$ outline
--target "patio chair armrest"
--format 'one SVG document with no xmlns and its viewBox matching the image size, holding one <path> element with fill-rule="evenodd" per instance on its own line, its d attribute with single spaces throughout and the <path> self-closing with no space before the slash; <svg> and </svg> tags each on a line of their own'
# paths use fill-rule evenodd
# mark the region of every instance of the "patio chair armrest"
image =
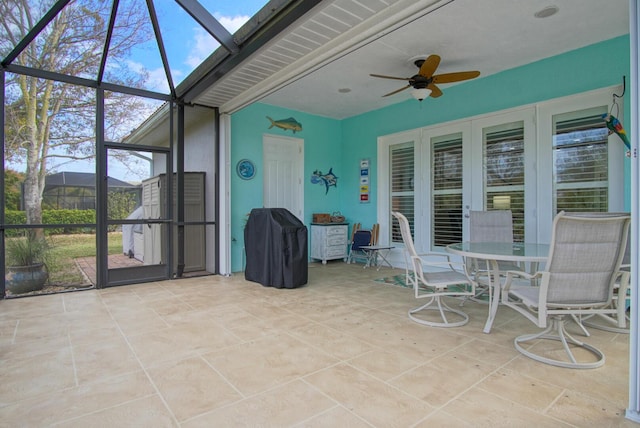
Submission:
<svg viewBox="0 0 640 428">
<path fill-rule="evenodd" d="M 448 260 L 450 260 L 450 255 L 448 254 L 436 252 L 429 252 L 427 253 L 421 253 L 417 255 L 420 257 L 430 257 L 445 258 Z"/>
<path fill-rule="evenodd" d="M 424 265 L 435 267 L 448 268 L 452 270 L 466 273 L 465 266 L 463 263 L 452 262 L 449 254 L 438 253 L 434 252 L 418 254 L 418 256 Z M 424 259 L 426 258 L 438 258 L 443 259 L 443 261 L 439 261 Z"/>
<path fill-rule="evenodd" d="M 514 270 L 510 270 L 505 272 L 507 276 L 511 275 L 512 277 L 516 276 L 521 277 L 525 279 L 534 279 L 538 277 L 543 273 L 539 271 L 533 273 L 529 273 L 525 271 Z"/>
<path fill-rule="evenodd" d="M 626 270 L 618 270 L 616 273 L 616 280 L 617 282 L 621 282 L 628 281 L 630 278 L 630 271 Z"/>
<path fill-rule="evenodd" d="M 506 278 L 504 284 L 502 288 L 504 293 L 508 293 L 512 285 L 514 278 L 518 277 L 527 280 L 532 280 L 540 278 L 542 276 L 542 272 L 536 272 L 532 274 L 522 271 L 515 271 L 511 270 L 505 272 Z"/>
<path fill-rule="evenodd" d="M 626 298 L 630 285 L 630 278 L 631 272 L 625 270 L 621 270 L 616 273 L 616 280 L 618 288 L 618 294 L 619 298 Z"/>
<path fill-rule="evenodd" d="M 631 272 L 627 270 L 622 270 L 617 272 L 617 303 L 616 301 L 617 314 L 616 319 L 617 317 L 618 328 L 626 329 L 628 320 L 626 314 L 627 308 L 627 300 L 628 294 L 630 287 L 630 278 Z"/>
</svg>

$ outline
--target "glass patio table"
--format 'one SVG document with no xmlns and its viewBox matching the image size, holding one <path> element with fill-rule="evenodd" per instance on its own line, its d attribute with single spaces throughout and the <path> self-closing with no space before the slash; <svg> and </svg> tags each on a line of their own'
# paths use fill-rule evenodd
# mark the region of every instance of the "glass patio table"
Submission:
<svg viewBox="0 0 640 428">
<path fill-rule="evenodd" d="M 467 258 L 473 258 L 485 260 L 490 268 L 491 272 L 488 276 L 489 282 L 489 314 L 483 330 L 484 333 L 490 333 L 493 322 L 495 318 L 500 301 L 501 290 L 500 273 L 498 261 L 525 262 L 537 263 L 546 261 L 548 256 L 549 248 L 549 244 L 525 243 L 506 243 L 484 242 L 462 242 L 448 245 L 446 249 L 447 252 Z"/>
</svg>

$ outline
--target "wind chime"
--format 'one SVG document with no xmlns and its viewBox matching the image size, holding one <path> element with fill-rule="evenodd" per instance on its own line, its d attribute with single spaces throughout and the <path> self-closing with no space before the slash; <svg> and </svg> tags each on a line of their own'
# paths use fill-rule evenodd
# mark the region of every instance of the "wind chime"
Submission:
<svg viewBox="0 0 640 428">
<path fill-rule="evenodd" d="M 611 108 L 609 113 L 603 114 L 602 117 L 604 120 L 609 131 L 609 135 L 615 133 L 622 140 L 625 145 L 627 149 L 626 157 L 630 157 L 630 142 L 628 138 L 627 134 L 621 123 L 613 113 L 615 108 L 615 114 L 619 116 L 619 107 L 617 103 L 616 98 L 622 98 L 626 90 L 626 80 L 624 75 L 623 78 L 623 91 L 621 95 L 613 94 L 613 99 Z"/>
</svg>

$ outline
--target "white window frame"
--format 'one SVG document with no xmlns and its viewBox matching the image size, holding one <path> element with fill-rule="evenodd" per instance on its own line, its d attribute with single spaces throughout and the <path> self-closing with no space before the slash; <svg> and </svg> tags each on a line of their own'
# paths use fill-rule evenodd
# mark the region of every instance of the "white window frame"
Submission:
<svg viewBox="0 0 640 428">
<path fill-rule="evenodd" d="M 482 162 L 477 161 L 483 157 L 482 134 L 484 128 L 511 122 L 524 121 L 525 129 L 525 233 L 527 241 L 547 243 L 550 239 L 553 216 L 552 209 L 553 174 L 552 147 L 553 138 L 552 119 L 554 115 L 599 106 L 606 106 L 609 112 L 614 93 L 621 93 L 622 87 L 615 86 L 464 119 L 379 137 L 378 142 L 378 174 L 377 215 L 381 228 L 381 243 L 388 244 L 390 233 L 388 228 L 390 215 L 389 196 L 389 146 L 403 142 L 414 141 L 416 150 L 415 159 L 421 163 L 415 167 L 415 194 L 417 199 L 415 205 L 415 244 L 418 251 L 429 251 L 431 214 L 430 168 L 424 168 L 420 165 L 431 165 L 429 141 L 435 136 L 463 132 L 463 182 L 471 184 L 465 186 L 463 197 L 463 238 L 468 238 L 468 221 L 465 210 L 484 208 L 483 180 L 473 178 L 482 176 Z M 624 211 L 624 171 L 622 167 L 626 149 L 618 136 L 612 134 L 609 138 L 609 211 Z M 617 117 L 623 119 L 622 102 L 618 102 L 620 110 Z"/>
<path fill-rule="evenodd" d="M 420 142 L 420 129 L 415 129 L 410 131 L 379 137 L 377 143 L 377 181 L 378 185 L 377 196 L 377 218 L 380 226 L 379 235 L 379 245 L 389 245 L 391 241 L 391 231 L 389 226 L 391 221 L 390 192 L 390 158 L 389 153 L 391 145 L 413 142 L 415 151 Z M 414 191 L 416 195 L 420 195 L 422 191 L 417 175 L 417 170 L 414 170 Z M 404 264 L 404 260 L 400 257 L 396 259 L 396 252 L 394 252 L 390 261 L 396 260 L 401 261 L 400 265 Z M 415 152 L 414 159 L 420 159 L 419 153 Z M 416 228 L 418 225 L 418 214 L 416 211 Z"/>
<path fill-rule="evenodd" d="M 422 149 L 421 165 L 432 165 L 432 149 L 431 145 L 434 138 L 450 135 L 460 134 L 462 141 L 463 163 L 462 180 L 463 184 L 462 197 L 463 237 L 464 235 L 466 215 L 471 197 L 468 186 L 464 187 L 464 183 L 471 179 L 471 175 L 473 167 L 472 156 L 467 155 L 472 148 L 471 141 L 471 127 L 469 121 L 457 121 L 446 124 L 429 127 L 422 130 L 422 141 L 420 145 Z M 423 168 L 419 168 L 424 197 L 420 201 L 416 201 L 419 207 L 420 213 L 419 221 L 421 225 L 419 236 L 424 251 L 433 251 L 444 250 L 440 247 L 431 248 L 432 237 L 431 224 L 433 197 L 433 187 L 431 181 L 431 168 Z"/>
<path fill-rule="evenodd" d="M 551 169 L 549 174 L 539 174 L 537 178 L 539 191 L 537 197 L 536 205 L 540 214 L 537 241 L 542 242 L 548 241 L 552 230 L 553 212 L 553 116 L 600 106 L 606 106 L 607 111 L 610 111 L 614 92 L 621 93 L 621 87 L 613 87 L 558 99 L 536 105 L 537 112 L 538 156 L 537 165 L 547 165 Z M 621 159 L 624 159 L 626 148 L 617 135 L 610 135 L 608 139 L 608 209 L 612 212 L 624 212 L 624 170 L 621 166 Z M 621 121 L 624 114 L 622 101 L 620 100 L 618 117 Z"/>
</svg>

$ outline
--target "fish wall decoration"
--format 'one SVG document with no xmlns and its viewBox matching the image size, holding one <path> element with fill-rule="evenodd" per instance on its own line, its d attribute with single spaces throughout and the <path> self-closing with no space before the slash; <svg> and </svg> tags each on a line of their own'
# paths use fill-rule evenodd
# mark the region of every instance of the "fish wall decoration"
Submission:
<svg viewBox="0 0 640 428">
<path fill-rule="evenodd" d="M 322 174 L 321 170 L 315 170 L 311 177 L 311 184 L 324 184 L 326 189 L 325 194 L 327 194 L 330 187 L 337 187 L 337 180 L 338 178 L 333 172 L 331 167 L 327 174 Z"/>
<path fill-rule="evenodd" d="M 280 128 L 284 130 L 292 130 L 294 134 L 297 132 L 302 131 L 302 124 L 297 121 L 292 117 L 286 119 L 278 120 L 273 120 L 270 116 L 266 116 L 271 123 L 268 129 L 275 127 Z"/>
</svg>

